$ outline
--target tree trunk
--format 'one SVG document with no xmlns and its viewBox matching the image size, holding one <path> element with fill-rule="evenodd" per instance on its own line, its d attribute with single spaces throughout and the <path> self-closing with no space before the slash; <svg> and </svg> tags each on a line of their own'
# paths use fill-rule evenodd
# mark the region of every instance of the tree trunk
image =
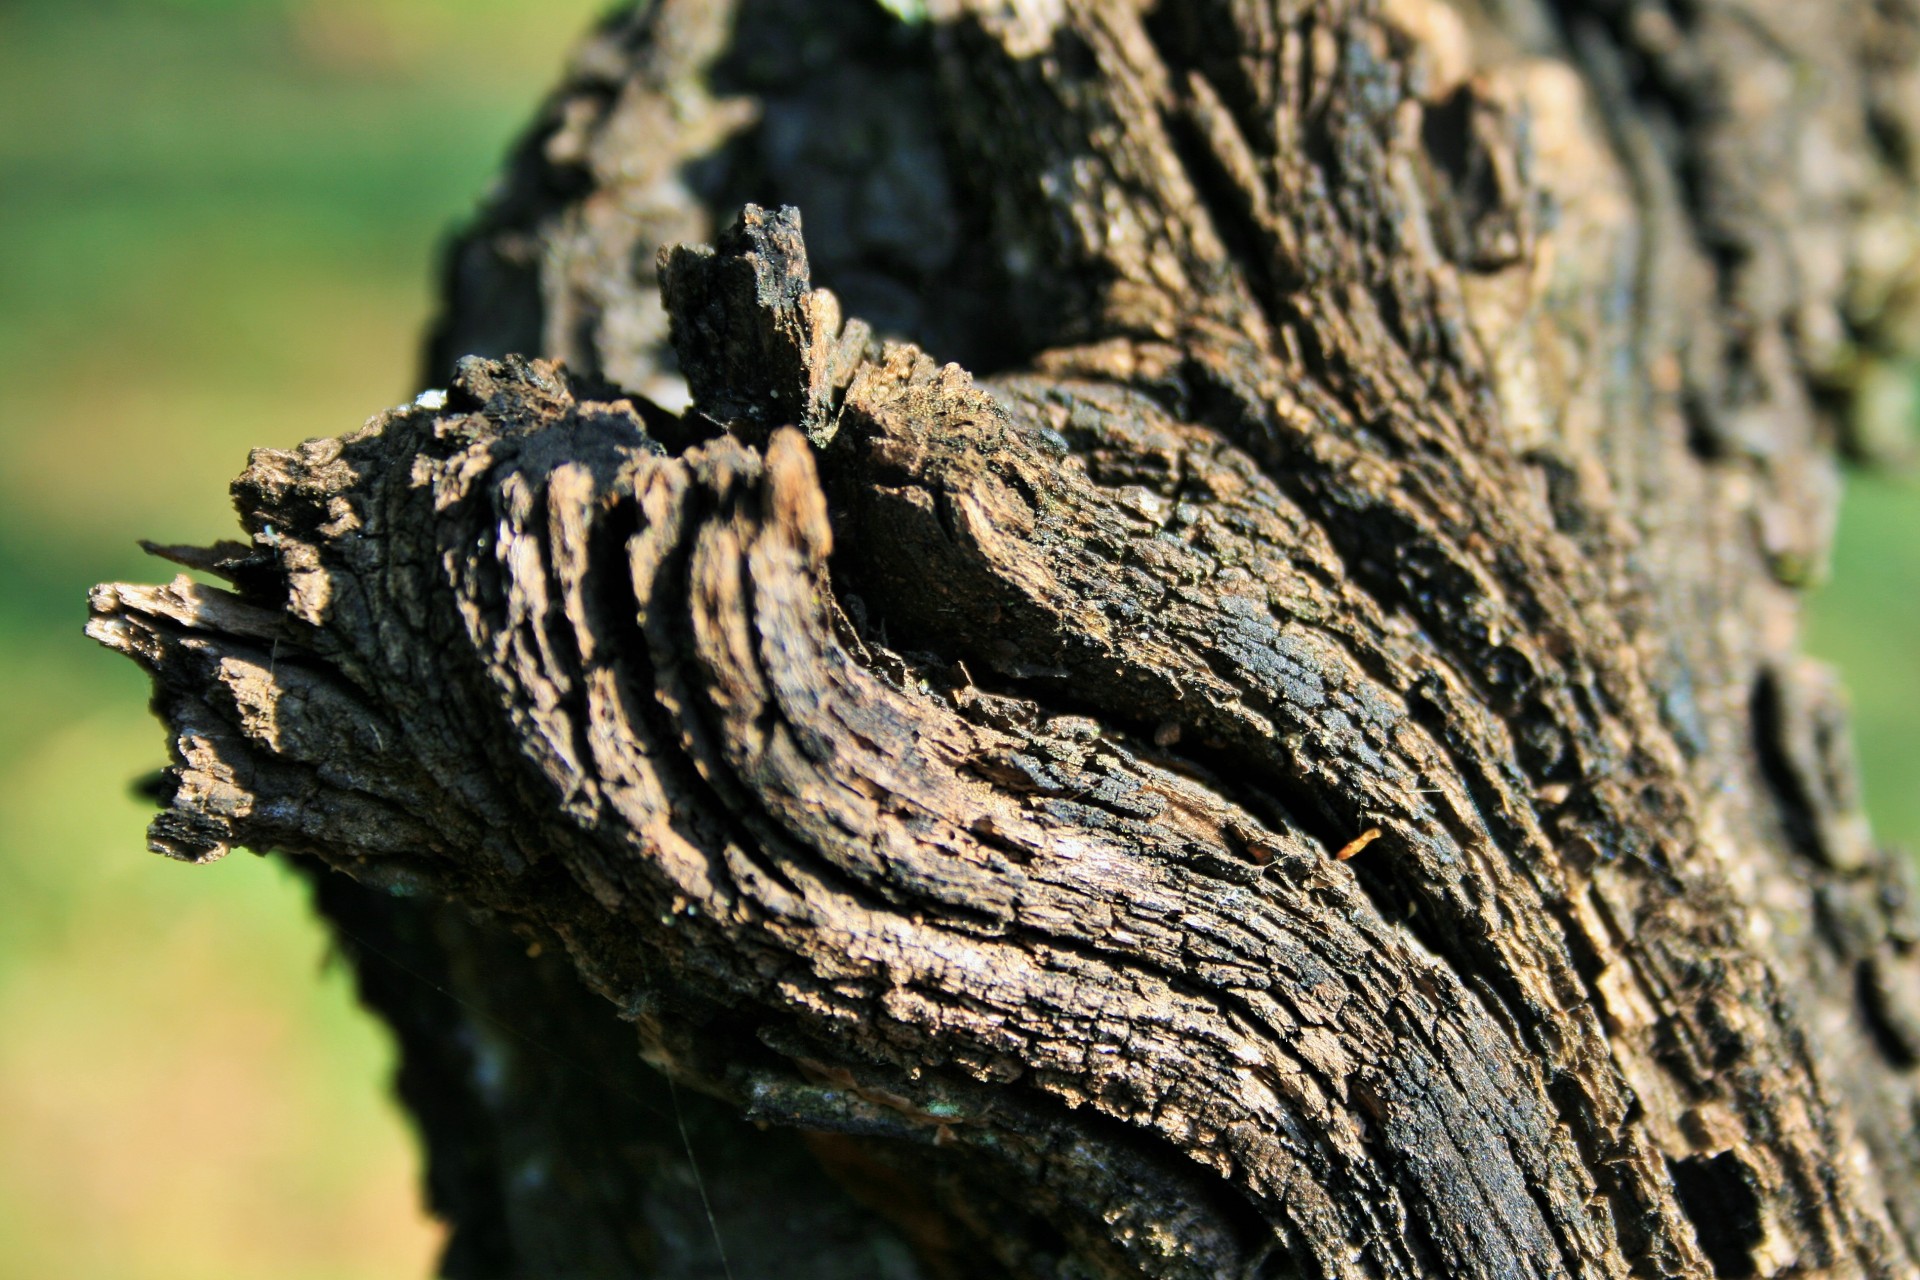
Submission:
<svg viewBox="0 0 1920 1280">
<path fill-rule="evenodd" d="M 717 1276 L 762 1277 L 1564 1277 L 1920 1275 L 1920 927 L 1906 870 L 1866 830 L 1836 683 L 1794 650 L 1802 587 L 1819 573 L 1834 512 L 1836 442 L 1880 442 L 1919 326 L 1920 11 L 1899 0 L 656 0 L 612 19 L 586 45 L 484 214 L 452 249 L 427 396 L 342 438 L 256 454 L 233 490 L 249 541 L 160 552 L 230 584 L 98 588 L 91 633 L 147 666 L 175 746 L 153 847 L 194 862 L 242 845 L 294 857 L 402 1048 L 401 1093 L 421 1123 L 451 1276 Z"/>
</svg>

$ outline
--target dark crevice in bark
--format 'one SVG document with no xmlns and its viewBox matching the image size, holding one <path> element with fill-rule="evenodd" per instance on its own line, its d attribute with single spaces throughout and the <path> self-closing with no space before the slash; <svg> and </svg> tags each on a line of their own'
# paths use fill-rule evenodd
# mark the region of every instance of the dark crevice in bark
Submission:
<svg viewBox="0 0 1920 1280">
<path fill-rule="evenodd" d="M 1920 1064 L 1920 1052 L 1916 1052 L 1912 1027 L 1900 1025 L 1900 1016 L 1892 1011 L 1881 989 L 1885 977 L 1876 974 L 1872 965 L 1864 962 L 1857 967 L 1855 981 L 1861 1015 L 1879 1050 L 1891 1064 L 1908 1071 Z"/>
<path fill-rule="evenodd" d="M 1752 1253 L 1764 1238 L 1765 1228 L 1759 1217 L 1759 1198 L 1749 1182 L 1750 1176 L 1731 1152 L 1709 1157 L 1690 1157 L 1672 1164 L 1676 1187 L 1718 1277 L 1743 1280 L 1756 1274 Z"/>
</svg>

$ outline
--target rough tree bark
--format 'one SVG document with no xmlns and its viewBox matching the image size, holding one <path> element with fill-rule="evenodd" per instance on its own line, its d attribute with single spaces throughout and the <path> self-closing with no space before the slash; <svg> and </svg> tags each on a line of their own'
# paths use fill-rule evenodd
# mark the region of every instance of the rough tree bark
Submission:
<svg viewBox="0 0 1920 1280">
<path fill-rule="evenodd" d="M 1842 436 L 1877 448 L 1920 321 L 1914 232 L 1920 14 L 1905 0 L 658 0 L 614 17 L 588 41 L 482 217 L 453 247 L 426 397 L 338 439 L 256 454 L 233 489 L 248 541 L 161 553 L 227 583 L 100 587 L 91 633 L 146 666 L 175 746 L 153 847 L 194 862 L 242 845 L 295 858 L 403 1050 L 401 1092 L 421 1123 L 451 1277 L 718 1275 L 690 1152 L 738 1277 L 1914 1276 L 1920 1253 L 1920 928 L 1906 871 L 1866 830 L 1835 682 L 1794 650 L 1800 591 L 1824 558 Z"/>
</svg>

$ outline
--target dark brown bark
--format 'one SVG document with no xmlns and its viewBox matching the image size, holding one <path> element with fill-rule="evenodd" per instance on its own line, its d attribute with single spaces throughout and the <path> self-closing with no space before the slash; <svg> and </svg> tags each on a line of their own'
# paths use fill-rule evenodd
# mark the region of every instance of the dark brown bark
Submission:
<svg viewBox="0 0 1920 1280">
<path fill-rule="evenodd" d="M 865 0 L 661 0 L 616 18 L 589 42 L 491 207 L 454 249 L 429 379 L 450 389 L 338 439 L 255 456 L 234 490 L 249 542 L 164 552 L 229 584 L 99 588 L 92 634 L 148 666 L 176 751 L 154 847 L 195 862 L 243 844 L 300 860 L 403 1049 L 402 1093 L 422 1122 L 453 1275 L 716 1275 L 689 1155 L 697 1154 L 738 1276 L 1912 1276 L 1920 1250 L 1920 998 L 1911 887 L 1860 815 L 1841 694 L 1794 646 L 1800 592 L 1825 557 L 1837 422 L 1884 442 L 1872 389 L 1913 342 L 1917 15 L 1893 0 L 1649 3 L 938 0 L 915 22 Z"/>
</svg>

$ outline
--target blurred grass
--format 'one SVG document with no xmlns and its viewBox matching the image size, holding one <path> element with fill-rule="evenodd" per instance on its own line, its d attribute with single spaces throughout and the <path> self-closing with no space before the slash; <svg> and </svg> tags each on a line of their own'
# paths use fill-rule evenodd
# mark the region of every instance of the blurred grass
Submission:
<svg viewBox="0 0 1920 1280">
<path fill-rule="evenodd" d="M 1880 839 L 1920 855 L 1920 478 L 1870 473 L 1850 475 L 1838 533 L 1832 580 L 1813 597 L 1805 643 L 1809 651 L 1840 666 L 1850 688 L 1867 805 Z"/>
<path fill-rule="evenodd" d="M 146 808 L 127 786 L 165 758 L 140 673 L 79 637 L 89 584 L 168 572 L 133 549 L 135 537 L 205 541 L 233 531 L 225 487 L 251 447 L 335 433 L 409 394 L 431 293 L 433 244 L 478 195 L 601 0 L 123 0 L 0 0 L 0 904 L 0 1278 L 368 1280 L 429 1273 L 440 1233 L 420 1209 L 412 1139 L 386 1092 L 392 1049 L 355 1007 L 343 973 L 322 970 L 323 942 L 298 884 L 275 864 L 245 856 L 196 870 L 143 854 Z"/>
<path fill-rule="evenodd" d="M 431 291 L 431 245 L 482 188 L 599 0 L 0 0 L 0 903 L 0 1277 L 202 1280 L 261 1276 L 342 1280 L 427 1274 L 439 1235 L 417 1207 L 415 1155 L 385 1088 L 391 1049 L 355 1010 L 342 974 L 320 970 L 323 943 L 296 884 L 273 864 L 243 856 L 197 871 L 142 854 L 145 810 L 126 785 L 164 758 L 138 671 L 78 637 L 89 584 L 166 572 L 134 551 L 133 539 L 210 540 L 233 532 L 224 488 L 250 447 L 336 433 L 408 394 Z M 1854 681 L 1870 801 L 1882 834 L 1920 845 L 1920 495 L 1882 479 L 1855 481 L 1843 522 L 1835 581 L 1816 602 L 1812 647 L 1842 664 Z"/>
</svg>

